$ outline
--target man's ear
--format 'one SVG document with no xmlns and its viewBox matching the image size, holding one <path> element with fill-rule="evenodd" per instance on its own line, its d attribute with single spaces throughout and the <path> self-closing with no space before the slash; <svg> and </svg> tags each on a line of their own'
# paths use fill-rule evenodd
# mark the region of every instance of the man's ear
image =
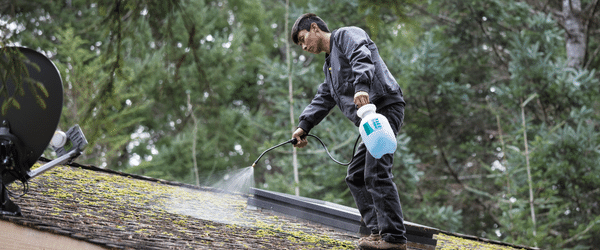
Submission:
<svg viewBox="0 0 600 250">
<path fill-rule="evenodd" d="M 321 31 L 317 24 L 314 22 L 312 24 L 311 22 L 310 28 L 312 32 L 314 32 Z"/>
</svg>

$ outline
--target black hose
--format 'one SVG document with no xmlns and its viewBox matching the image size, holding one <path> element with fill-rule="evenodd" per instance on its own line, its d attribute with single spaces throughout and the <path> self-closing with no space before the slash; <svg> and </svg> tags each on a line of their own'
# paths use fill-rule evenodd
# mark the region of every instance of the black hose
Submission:
<svg viewBox="0 0 600 250">
<path fill-rule="evenodd" d="M 323 147 L 330 158 L 331 159 L 335 162 L 340 165 L 347 166 L 351 164 L 354 159 L 356 150 L 356 145 L 357 147 L 360 137 L 360 133 L 356 140 L 354 146 L 352 155 L 352 159 L 347 163 L 343 163 L 337 160 L 332 156 L 324 142 L 318 137 L 314 135 L 310 134 L 304 135 L 313 137 L 319 141 Z M 276 145 L 264 151 L 255 161 L 252 165 L 253 168 L 257 163 L 263 156 L 266 153 L 276 148 L 286 144 L 290 143 L 294 145 L 298 142 L 295 138 L 293 138 L 289 140 Z"/>
<path fill-rule="evenodd" d="M 252 165 L 252 167 L 254 167 L 258 161 L 262 158 L 264 154 L 276 148 L 286 144 L 288 143 L 292 143 L 294 141 L 298 141 L 294 138 L 284 142 L 283 142 L 268 149 L 263 152 L 255 161 Z"/>
</svg>

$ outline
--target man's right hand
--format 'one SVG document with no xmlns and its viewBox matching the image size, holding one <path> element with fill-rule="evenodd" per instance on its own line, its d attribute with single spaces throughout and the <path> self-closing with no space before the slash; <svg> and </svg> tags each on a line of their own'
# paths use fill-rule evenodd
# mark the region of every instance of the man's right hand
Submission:
<svg viewBox="0 0 600 250">
<path fill-rule="evenodd" d="M 354 100 L 355 105 L 356 103 L 357 109 L 358 109 L 367 104 L 369 104 L 369 95 L 367 92 L 363 91 L 358 91 L 360 92 L 355 93 Z"/>
<path fill-rule="evenodd" d="M 306 139 L 306 132 L 301 128 L 297 128 L 297 130 L 293 133 L 292 137 L 296 139 L 297 141 L 296 145 L 295 143 L 293 147 L 302 148 L 308 144 L 308 142 Z"/>
</svg>

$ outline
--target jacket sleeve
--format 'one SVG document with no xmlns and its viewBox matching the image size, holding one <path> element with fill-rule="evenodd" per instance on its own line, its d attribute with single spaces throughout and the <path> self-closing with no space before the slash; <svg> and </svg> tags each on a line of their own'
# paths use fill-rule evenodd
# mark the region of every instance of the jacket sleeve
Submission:
<svg viewBox="0 0 600 250">
<path fill-rule="evenodd" d="M 298 127 L 302 128 L 307 134 L 311 129 L 322 121 L 336 104 L 335 100 L 333 98 L 329 89 L 329 85 L 324 81 L 319 87 L 317 93 L 308 106 L 303 111 L 299 118 L 299 123 Z"/>
<path fill-rule="evenodd" d="M 359 28 L 351 27 L 351 28 L 340 30 L 337 40 L 338 45 L 350 63 L 354 78 L 353 86 L 355 87 L 355 93 L 361 91 L 369 92 L 370 87 L 374 74 L 374 66 L 369 47 L 370 40 L 366 32 Z"/>
</svg>

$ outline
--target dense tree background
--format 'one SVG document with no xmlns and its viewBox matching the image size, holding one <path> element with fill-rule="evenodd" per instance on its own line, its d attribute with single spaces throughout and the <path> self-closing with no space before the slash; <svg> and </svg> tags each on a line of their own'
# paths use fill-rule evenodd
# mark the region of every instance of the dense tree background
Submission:
<svg viewBox="0 0 600 250">
<path fill-rule="evenodd" d="M 547 249 L 589 249 L 600 244 L 600 195 L 600 73 L 600 5 L 598 0 L 440 0 L 434 1 L 290 0 L 288 23 L 289 27 L 301 13 L 312 12 L 321 16 L 331 29 L 353 25 L 367 30 L 376 42 L 383 58 L 403 89 L 407 101 L 405 125 L 398 139 L 395 174 L 407 220 L 443 229 Z M 307 54 L 294 45 L 287 59 L 286 1 L 278 0 L 134 0 L 64 1 L 16 0 L 0 1 L 0 44 L 31 47 L 47 55 L 59 67 L 66 92 L 61 129 L 79 122 L 91 143 L 80 161 L 112 169 L 189 183 L 206 183 L 221 173 L 249 166 L 264 149 L 286 140 L 291 136 L 290 104 L 297 116 L 310 101 L 323 77 L 324 56 Z M 307 149 L 299 150 L 300 195 L 354 206 L 344 180 L 346 169 L 331 162 L 314 139 Z M 291 147 L 282 147 L 265 156 L 255 171 L 257 187 L 284 192 L 294 192 Z M 349 161 L 357 130 L 336 108 L 313 132 L 324 140 L 337 159 Z M 291 74 L 293 85 L 293 103 L 288 99 L 288 78 Z M 193 171 L 197 165 L 199 181 Z"/>
</svg>

